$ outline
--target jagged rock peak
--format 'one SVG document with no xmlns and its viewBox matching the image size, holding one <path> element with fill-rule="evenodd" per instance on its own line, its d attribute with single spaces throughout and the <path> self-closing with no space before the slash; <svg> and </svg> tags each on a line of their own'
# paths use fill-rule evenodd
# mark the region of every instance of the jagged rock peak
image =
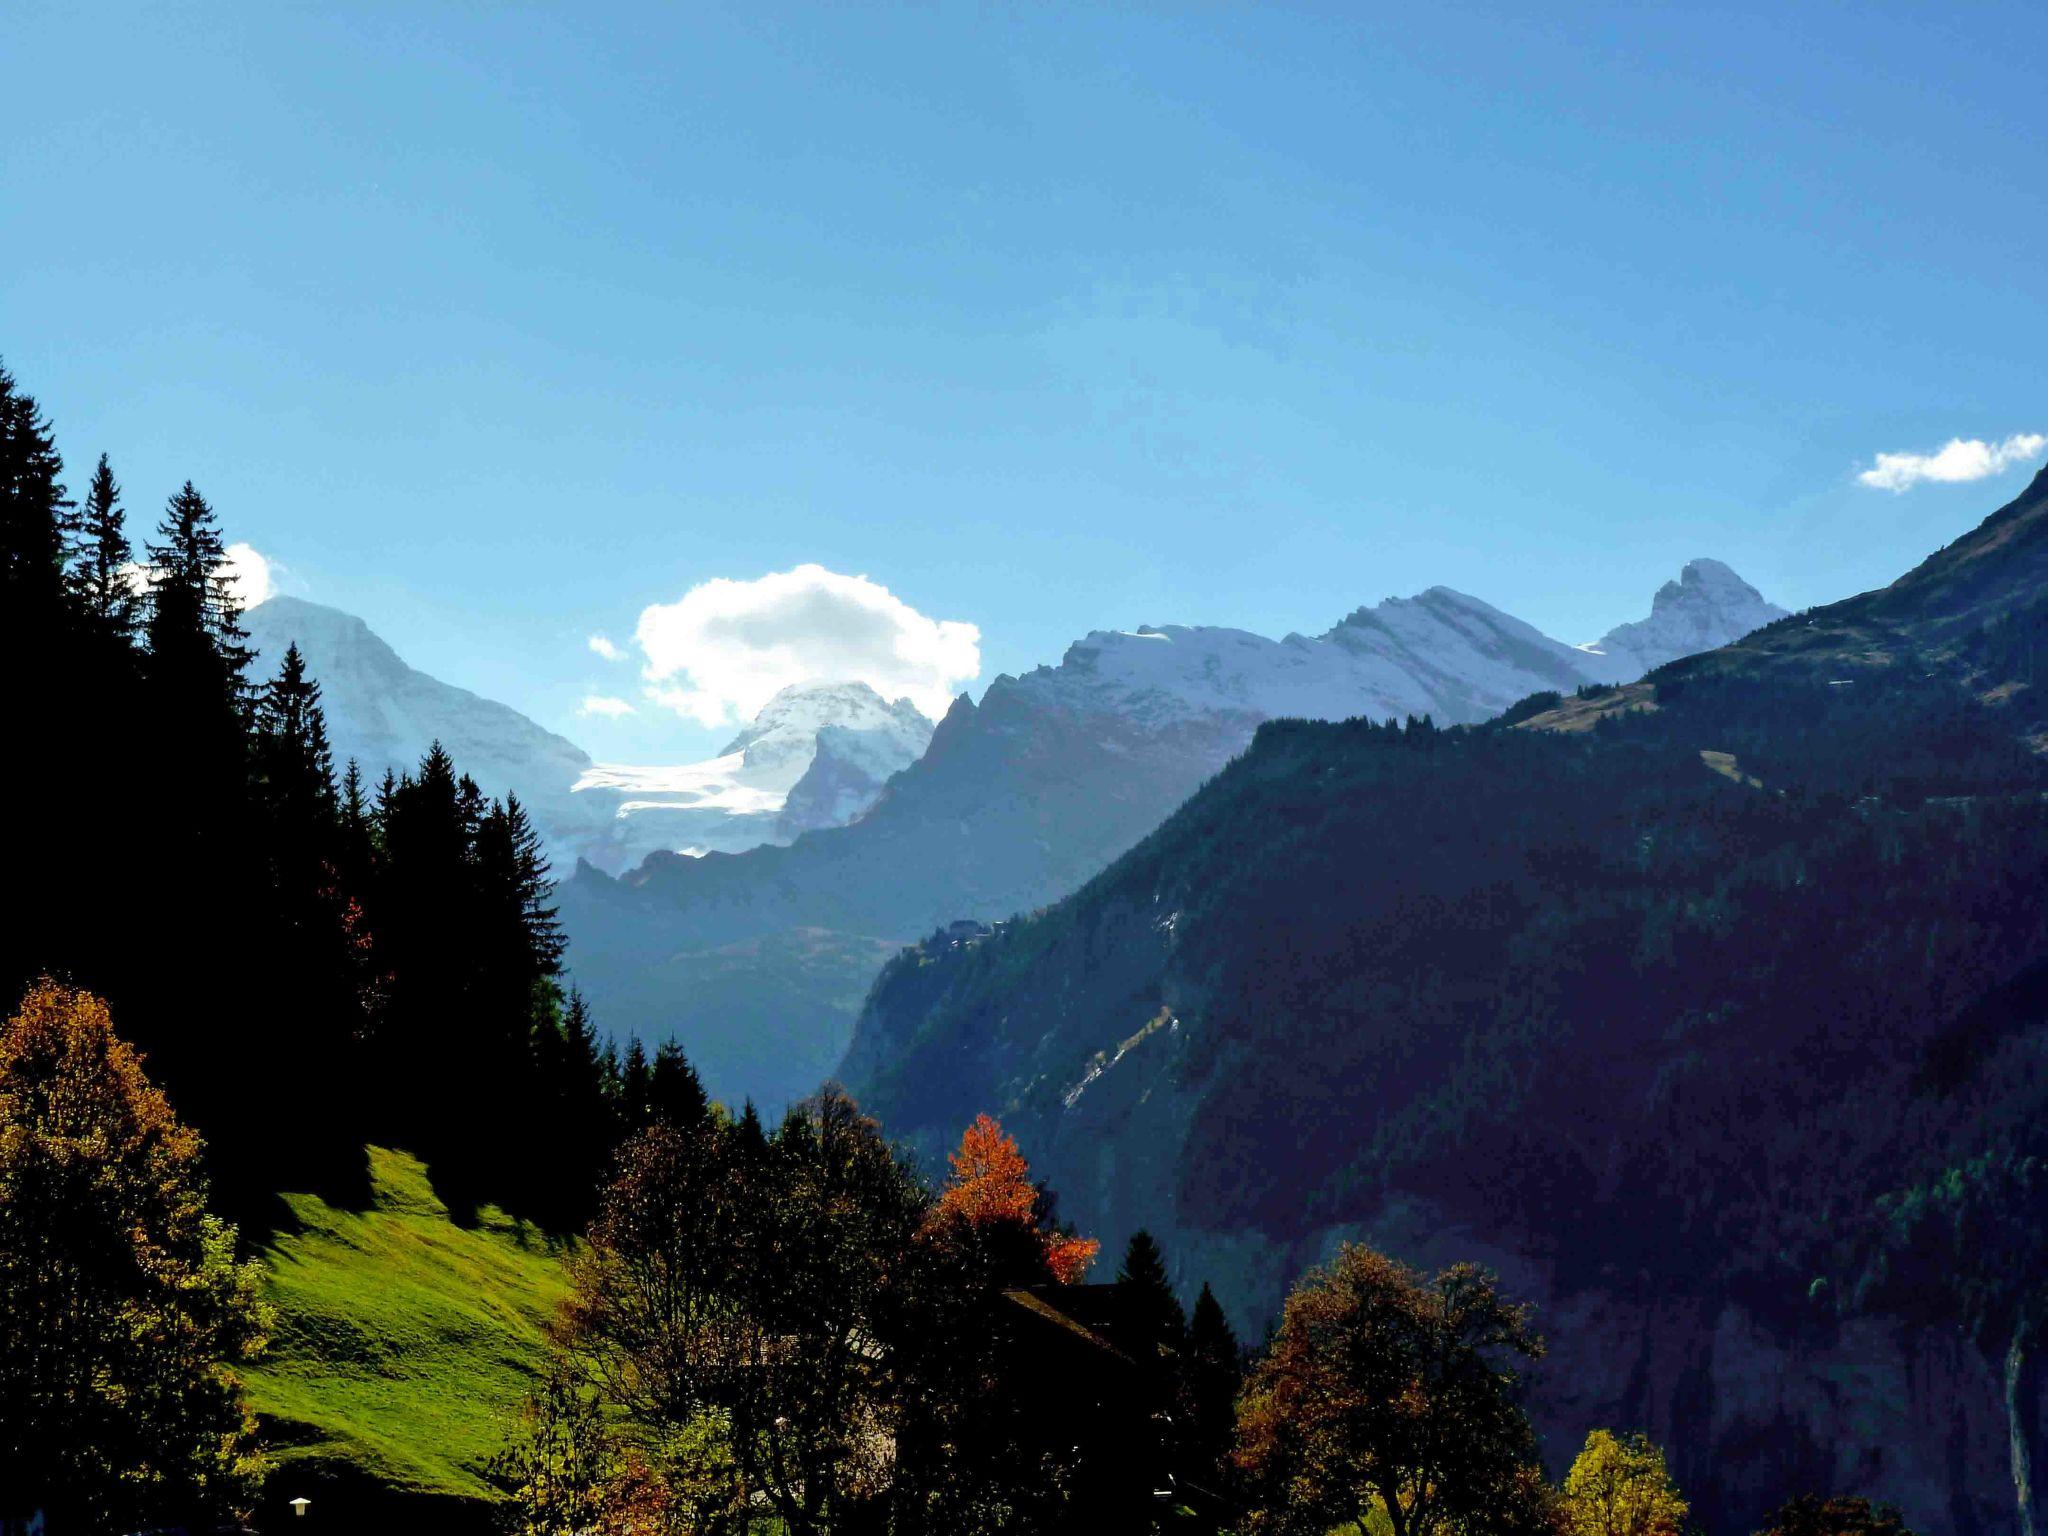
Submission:
<svg viewBox="0 0 2048 1536">
<path fill-rule="evenodd" d="M 1770 602 L 1724 562 L 1704 557 L 1687 561 L 1677 580 L 1664 583 L 1654 596 L 1649 617 L 1618 626 L 1587 650 L 1615 662 L 1624 671 L 1639 675 L 1678 658 L 1718 648 L 1786 615 L 1787 611 Z"/>
</svg>

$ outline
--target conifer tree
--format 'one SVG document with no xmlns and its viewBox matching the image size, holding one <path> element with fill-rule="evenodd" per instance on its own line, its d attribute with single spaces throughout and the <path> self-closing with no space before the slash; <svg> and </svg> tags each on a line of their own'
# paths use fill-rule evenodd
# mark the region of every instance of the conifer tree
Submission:
<svg viewBox="0 0 2048 1536">
<path fill-rule="evenodd" d="M 1116 1282 L 1119 1308 L 1128 1325 L 1153 1344 L 1180 1349 L 1186 1330 L 1186 1317 L 1169 1280 L 1161 1250 L 1149 1232 L 1141 1229 L 1131 1236 Z"/>
<path fill-rule="evenodd" d="M 141 602 L 137 592 L 132 550 L 126 531 L 120 489 L 112 473 L 108 457 L 103 452 L 94 471 L 78 521 L 78 545 L 71 575 L 73 589 L 88 625 L 101 636 L 125 648 L 134 644 L 140 633 Z"/>
<path fill-rule="evenodd" d="M 698 1074 L 677 1043 L 670 1039 L 657 1049 L 650 1073 L 650 1110 L 653 1118 L 686 1130 L 702 1124 L 709 1111 L 709 1101 Z"/>
<path fill-rule="evenodd" d="M 67 900 L 50 901 L 49 882 L 67 880 L 83 854 L 66 834 L 74 827 L 92 828 L 105 812 L 74 778 L 77 767 L 93 770 L 92 743 L 79 742 L 77 726 L 86 689 L 78 675 L 64 571 L 71 521 L 62 468 L 50 426 L 35 399 L 18 389 L 12 376 L 0 367 L 0 643 L 9 659 L 10 713 L 44 741 L 63 744 L 67 772 L 56 775 L 41 773 L 25 743 L 0 755 L 0 793 L 12 807 L 36 806 L 36 813 L 18 818 L 10 850 L 18 867 L 33 871 L 44 892 L 38 900 L 21 902 L 0 934 L 0 983 L 16 988 L 39 969 L 73 960 L 75 939 L 55 918 Z M 71 807 L 48 805 L 51 791 L 71 798 Z"/>
<path fill-rule="evenodd" d="M 636 1035 L 628 1043 L 620 1073 L 620 1105 L 625 1131 L 629 1134 L 645 1128 L 652 1120 L 652 1095 L 650 1067 L 642 1041 Z"/>
<path fill-rule="evenodd" d="M 230 577 L 228 557 L 214 510 L 188 480 L 169 502 L 157 531 L 159 541 L 149 544 L 150 567 L 147 634 L 158 675 L 195 690 L 217 690 L 221 702 L 239 713 L 246 694 L 241 674 L 250 657 Z"/>
<path fill-rule="evenodd" d="M 307 674 L 303 657 L 295 643 L 289 646 L 277 675 L 266 684 L 256 699 L 255 720 L 258 768 L 263 794 L 272 818 L 270 833 L 324 854 L 338 823 L 338 806 L 319 684 Z"/>
<path fill-rule="evenodd" d="M 1221 1486 L 1229 1480 L 1225 1463 L 1235 1435 L 1236 1405 L 1243 1378 L 1242 1348 L 1210 1286 L 1205 1283 L 1191 1314 L 1184 1371 L 1184 1397 L 1190 1426 L 1183 1448 L 1187 1479 L 1211 1487 Z"/>
<path fill-rule="evenodd" d="M 65 565 L 74 526 L 71 503 L 61 480 L 62 466 L 49 422 L 34 398 L 19 390 L 11 374 L 0 367 L 0 625 L 6 625 L 11 641 L 35 636 L 48 645 L 66 618 Z"/>
<path fill-rule="evenodd" d="M 1119 1342 L 1137 1363 L 1138 1385 L 1147 1419 L 1145 1427 L 1133 1426 L 1133 1450 L 1152 1459 L 1155 1474 L 1166 1474 L 1177 1463 L 1182 1414 L 1180 1400 L 1180 1357 L 1185 1341 L 1186 1317 L 1169 1281 L 1162 1252 L 1150 1233 L 1141 1229 L 1131 1236 L 1115 1285 Z"/>
</svg>

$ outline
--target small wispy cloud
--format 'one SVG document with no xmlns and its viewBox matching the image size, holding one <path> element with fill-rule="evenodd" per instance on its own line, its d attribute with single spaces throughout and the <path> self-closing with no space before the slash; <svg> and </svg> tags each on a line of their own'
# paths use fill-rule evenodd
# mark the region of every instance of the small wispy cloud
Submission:
<svg viewBox="0 0 2048 1536">
<path fill-rule="evenodd" d="M 1975 439 L 1953 439 L 1933 453 L 1878 453 L 1871 467 L 1857 474 L 1858 481 L 1867 487 L 1901 493 L 1925 482 L 1962 483 L 1988 478 L 2038 455 L 2048 446 L 2048 435 L 2022 432 L 1998 442 Z"/>
<path fill-rule="evenodd" d="M 603 634 L 592 634 L 587 641 L 588 649 L 603 659 L 614 662 L 624 660 L 626 654 L 616 644 Z"/>
<path fill-rule="evenodd" d="M 616 719 L 637 713 L 635 706 L 623 698 L 594 694 L 584 696 L 578 708 L 578 715 L 593 716 Z"/>
</svg>

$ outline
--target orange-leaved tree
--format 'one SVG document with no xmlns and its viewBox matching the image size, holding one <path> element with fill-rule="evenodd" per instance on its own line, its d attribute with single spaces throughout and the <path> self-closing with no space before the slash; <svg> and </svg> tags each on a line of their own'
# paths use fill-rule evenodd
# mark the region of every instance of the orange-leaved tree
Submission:
<svg viewBox="0 0 2048 1536">
<path fill-rule="evenodd" d="M 937 1227 L 956 1223 L 979 1234 L 1000 1235 L 1006 1232 L 1031 1232 L 1039 1245 L 1046 1267 L 1057 1282 L 1070 1285 L 1082 1279 L 1099 1250 L 1099 1243 L 1061 1229 L 1048 1218 L 1045 1195 L 1031 1180 L 1029 1167 L 1016 1142 L 993 1117 L 983 1113 L 965 1130 L 959 1148 L 950 1156 L 951 1174 L 932 1211 L 928 1224 Z"/>
</svg>

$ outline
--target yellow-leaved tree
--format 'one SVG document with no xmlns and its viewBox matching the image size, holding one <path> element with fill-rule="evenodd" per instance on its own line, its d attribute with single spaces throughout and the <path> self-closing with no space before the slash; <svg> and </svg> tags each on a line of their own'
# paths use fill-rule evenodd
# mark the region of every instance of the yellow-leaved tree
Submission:
<svg viewBox="0 0 2048 1536">
<path fill-rule="evenodd" d="M 1571 1536 L 1679 1536 L 1690 1508 L 1668 1474 L 1663 1452 L 1640 1434 L 1617 1435 L 1606 1429 L 1593 1430 L 1565 1479 L 1563 1505 Z"/>
<path fill-rule="evenodd" d="M 44 1508 L 53 1529 L 108 1530 L 211 1521 L 247 1505 L 257 1469 L 249 1419 L 232 1366 L 261 1347 L 266 1323 L 255 1266 L 235 1260 L 235 1230 L 208 1213 L 199 1137 L 177 1119 L 95 996 L 44 979 L 30 987 L 17 1013 L 0 1026 L 0 1489 L 18 1509 Z"/>
</svg>

